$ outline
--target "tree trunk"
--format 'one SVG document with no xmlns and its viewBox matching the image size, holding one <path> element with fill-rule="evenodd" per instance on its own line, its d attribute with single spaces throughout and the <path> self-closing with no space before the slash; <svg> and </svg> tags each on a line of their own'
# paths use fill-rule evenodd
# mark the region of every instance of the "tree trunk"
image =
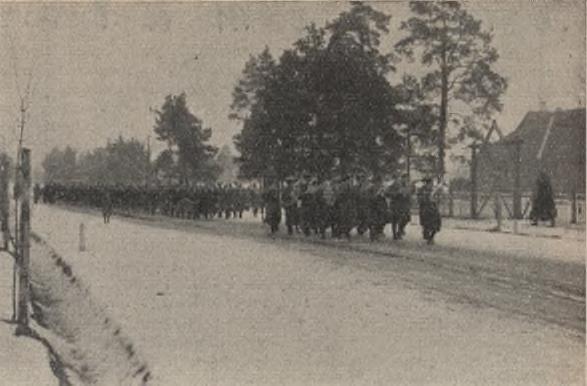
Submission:
<svg viewBox="0 0 587 386">
<path fill-rule="evenodd" d="M 438 144 L 438 164 L 437 171 L 438 177 L 443 178 L 445 173 L 445 142 L 447 123 L 448 95 L 448 74 L 444 64 L 443 66 L 441 76 L 441 92 L 440 115 L 439 129 Z"/>
</svg>

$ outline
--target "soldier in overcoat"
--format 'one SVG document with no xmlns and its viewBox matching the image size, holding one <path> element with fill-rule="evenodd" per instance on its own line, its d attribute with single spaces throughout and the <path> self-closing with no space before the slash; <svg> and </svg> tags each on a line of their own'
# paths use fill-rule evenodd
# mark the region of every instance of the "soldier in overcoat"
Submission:
<svg viewBox="0 0 587 386">
<path fill-rule="evenodd" d="M 263 194 L 263 199 L 266 212 L 265 221 L 270 227 L 271 234 L 275 233 L 279 230 L 279 226 L 281 219 L 281 209 L 279 193 L 279 189 L 277 184 L 271 184 Z"/>
<path fill-rule="evenodd" d="M 296 194 L 296 190 L 294 184 L 295 178 L 289 176 L 286 180 L 286 185 L 283 192 L 282 197 L 282 204 L 285 210 L 285 221 L 287 228 L 288 235 L 292 235 L 295 228 L 299 225 L 298 205 L 298 198 Z"/>
<path fill-rule="evenodd" d="M 373 177 L 373 182 L 368 192 L 368 214 L 369 232 L 370 240 L 373 241 L 383 237 L 383 232 L 388 216 L 388 209 L 386 200 L 384 196 L 384 192 L 382 182 L 382 178 L 378 176 Z"/>
<path fill-rule="evenodd" d="M 407 174 L 405 174 L 393 182 L 388 191 L 388 195 L 390 202 L 390 220 L 392 227 L 393 238 L 397 240 L 401 239 L 405 234 L 405 228 L 411 218 L 411 199 L 412 191 Z"/>
<path fill-rule="evenodd" d="M 336 224 L 336 236 L 350 238 L 351 231 L 357 222 L 357 208 L 355 195 L 351 180 L 349 176 L 344 176 L 338 185 L 337 193 L 335 202 Z"/>
<path fill-rule="evenodd" d="M 435 198 L 435 191 L 432 178 L 427 178 L 423 179 L 424 185 L 418 190 L 418 199 L 420 223 L 422 227 L 423 237 L 429 244 L 432 244 L 435 234 L 440 231 L 441 225 L 441 218 Z"/>
</svg>

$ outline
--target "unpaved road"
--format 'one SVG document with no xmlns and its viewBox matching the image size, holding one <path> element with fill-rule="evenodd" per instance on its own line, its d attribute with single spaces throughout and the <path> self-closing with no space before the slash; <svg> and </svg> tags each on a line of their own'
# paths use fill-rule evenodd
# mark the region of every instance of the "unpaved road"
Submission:
<svg viewBox="0 0 587 386">
<path fill-rule="evenodd" d="M 547 298 L 550 280 L 534 281 L 535 270 L 528 270 L 526 284 L 519 285 L 516 275 L 502 279 L 486 267 L 473 276 L 465 264 L 449 270 L 448 258 L 432 264 L 425 254 L 409 248 L 394 257 L 353 248 L 268 239 L 257 230 L 245 235 L 220 225 L 191 226 L 177 221 L 162 223 L 150 221 L 113 219 L 110 225 L 102 225 L 98 216 L 39 206 L 35 212 L 35 229 L 70 261 L 75 271 L 89 284 L 91 292 L 126 331 L 151 366 L 155 384 L 172 385 L 217 384 L 386 384 L 584 384 L 584 336 L 579 327 L 585 323 L 576 317 L 584 307 L 584 294 L 574 294 L 576 288 L 567 282 L 556 300 L 536 302 L 531 298 Z M 79 223 L 85 224 L 88 252 L 77 253 Z M 515 311 L 526 303 L 524 313 Z M 570 296 L 567 304 L 559 300 Z"/>
</svg>

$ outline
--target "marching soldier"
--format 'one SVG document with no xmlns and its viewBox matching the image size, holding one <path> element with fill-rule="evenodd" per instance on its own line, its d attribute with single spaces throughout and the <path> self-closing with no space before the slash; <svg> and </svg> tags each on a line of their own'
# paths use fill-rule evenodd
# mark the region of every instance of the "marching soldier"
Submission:
<svg viewBox="0 0 587 386">
<path fill-rule="evenodd" d="M 37 182 L 34 186 L 33 193 L 33 199 L 35 204 L 37 204 L 41 196 L 41 193 L 42 191 L 40 186 Z"/>
<path fill-rule="evenodd" d="M 300 222 L 303 232 L 305 236 L 309 236 L 314 225 L 315 207 L 315 198 L 314 196 L 315 190 L 311 183 L 306 182 L 308 177 L 304 176 L 300 182 L 300 199 L 301 203 L 300 212 Z"/>
<path fill-rule="evenodd" d="M 369 228 L 369 192 L 371 188 L 371 183 L 367 180 L 365 175 L 361 173 L 357 177 L 357 184 L 354 188 L 354 194 L 356 201 L 357 231 L 358 235 L 363 235 L 365 231 Z"/>
<path fill-rule="evenodd" d="M 294 228 L 297 228 L 298 224 L 298 206 L 297 208 L 298 200 L 294 185 L 294 178 L 289 176 L 286 180 L 286 186 L 283 192 L 282 197 L 282 204 L 285 210 L 285 214 L 286 218 L 285 220 L 287 228 L 288 235 L 292 235 Z"/>
<path fill-rule="evenodd" d="M 400 179 L 396 179 L 391 186 L 388 192 L 390 199 L 390 211 L 393 236 L 394 240 L 400 240 L 405 234 L 405 228 L 411 218 L 411 197 L 412 191 L 409 182 L 408 174 L 403 174 Z"/>
<path fill-rule="evenodd" d="M 101 202 L 103 218 L 105 224 L 108 224 L 110 222 L 110 218 L 113 210 L 113 206 L 112 199 L 110 193 L 107 189 L 104 189 L 102 195 L 102 202 Z"/>
<path fill-rule="evenodd" d="M 422 227 L 423 237 L 429 244 L 432 244 L 435 234 L 440 231 L 441 225 L 441 218 L 435 198 L 435 191 L 432 179 L 430 178 L 426 178 L 422 180 L 424 184 L 418 191 L 418 198 L 420 223 Z"/>
<path fill-rule="evenodd" d="M 382 237 L 385 225 L 387 221 L 387 210 L 388 212 L 387 204 L 383 192 L 382 178 L 376 175 L 373 179 L 373 183 L 368 192 L 368 219 L 370 240 L 374 241 Z"/>
<path fill-rule="evenodd" d="M 249 200 L 251 204 L 252 208 L 253 216 L 256 218 L 260 210 L 262 216 L 263 205 L 262 200 L 257 189 L 257 185 L 253 185 L 253 187 L 249 188 L 248 192 L 249 194 Z"/>
<path fill-rule="evenodd" d="M 333 237 L 337 234 L 335 204 L 336 196 L 336 192 L 332 182 L 329 179 L 325 179 L 320 186 L 319 194 L 321 195 L 319 202 L 320 206 L 319 213 L 321 238 L 325 238 L 326 228 L 331 227 Z"/>
<path fill-rule="evenodd" d="M 345 176 L 338 186 L 338 192 L 335 203 L 336 223 L 336 235 L 340 237 L 343 236 L 350 240 L 350 233 L 355 225 L 357 216 L 356 197 L 355 198 L 352 182 L 348 176 Z"/>
<path fill-rule="evenodd" d="M 270 226 L 270 230 L 272 235 L 279 230 L 279 226 L 281 219 L 281 209 L 279 195 L 279 190 L 276 184 L 272 184 L 268 188 L 263 195 L 264 205 L 266 209 L 265 222 Z"/>
</svg>

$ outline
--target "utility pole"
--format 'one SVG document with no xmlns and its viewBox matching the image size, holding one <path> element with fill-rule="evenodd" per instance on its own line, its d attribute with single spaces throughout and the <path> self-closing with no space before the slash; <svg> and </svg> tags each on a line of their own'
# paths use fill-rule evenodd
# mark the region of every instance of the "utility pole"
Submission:
<svg viewBox="0 0 587 386">
<path fill-rule="evenodd" d="M 408 127 L 407 132 L 406 143 L 407 147 L 406 166 L 407 170 L 406 170 L 408 178 L 408 181 L 411 181 L 411 174 L 410 176 L 411 170 L 411 155 L 412 151 L 411 142 L 411 131 L 410 127 Z"/>
<path fill-rule="evenodd" d="M 514 152 L 514 180 L 513 203 L 513 217 L 516 219 L 522 219 L 521 198 L 521 152 L 523 140 L 521 139 L 515 139 L 514 142 L 515 151 Z"/>
<path fill-rule="evenodd" d="M 150 186 L 152 177 L 151 168 L 151 154 L 150 139 L 150 135 L 148 135 L 147 138 L 147 160 L 146 158 L 147 164 L 146 163 L 147 168 L 146 173 L 147 174 L 146 183 L 147 186 Z"/>
<path fill-rule="evenodd" d="M 477 157 L 477 149 L 478 145 L 475 143 L 470 146 L 471 148 L 471 162 L 470 177 L 471 181 L 470 190 L 471 188 L 470 195 L 470 212 L 471 218 L 476 219 L 477 217 L 477 170 L 478 166 Z"/>
<path fill-rule="evenodd" d="M 31 173 L 30 150 L 26 148 L 21 148 L 21 179 L 22 183 L 21 190 L 21 213 L 20 230 L 19 235 L 20 253 L 18 257 L 18 268 L 19 276 L 17 319 L 18 325 L 16 331 L 16 335 L 27 334 L 29 330 L 29 323 L 28 306 L 30 299 L 29 286 L 30 280 L 29 272 L 30 260 L 30 201 L 31 179 Z"/>
<path fill-rule="evenodd" d="M 577 224 L 577 195 L 576 190 L 574 187 L 571 194 L 571 224 Z"/>
<path fill-rule="evenodd" d="M 0 212 L 1 229 L 3 240 L 3 244 L 2 249 L 6 251 L 8 250 L 9 234 L 9 197 L 8 193 L 9 179 L 9 175 L 8 164 L 3 163 L 0 159 Z"/>
<path fill-rule="evenodd" d="M 15 262 L 13 272 L 13 310 L 12 321 L 16 320 L 18 324 L 16 331 L 17 335 L 29 333 L 29 322 L 28 307 L 30 294 L 29 293 L 30 229 L 30 207 L 31 173 L 30 150 L 23 147 L 24 133 L 26 114 L 31 102 L 33 90 L 31 88 L 34 67 L 36 62 L 36 57 L 33 61 L 32 66 L 29 72 L 26 87 L 22 94 L 18 79 L 18 72 L 14 49 L 14 44 L 9 33 L 7 34 L 10 41 L 10 45 L 13 62 L 13 67 L 16 85 L 20 102 L 20 114 L 19 135 L 15 169 L 14 194 L 14 254 Z M 18 301 L 16 300 L 17 274 L 18 269 Z M 21 204 L 19 209 L 19 200 Z"/>
<path fill-rule="evenodd" d="M 28 290 L 24 292 L 21 287 L 23 278 L 19 277 L 22 273 L 22 260 L 24 247 L 22 242 L 20 225 L 22 224 L 22 208 L 19 208 L 19 201 L 25 191 L 23 188 L 26 183 L 23 178 L 23 148 L 22 148 L 24 132 L 26 108 L 25 103 L 25 98 L 20 96 L 20 130 L 15 169 L 14 194 L 14 255 L 12 293 L 13 312 L 12 321 L 18 321 L 20 329 L 17 328 L 16 333 L 26 333 L 28 326 Z M 24 303 L 26 311 L 26 318 L 21 315 L 22 301 Z M 20 296 L 25 296 L 25 299 L 21 299 Z M 30 212 L 27 213 L 30 219 Z M 29 278 L 25 278 L 27 282 Z M 28 175 L 30 176 L 30 169 Z"/>
<path fill-rule="evenodd" d="M 19 204 L 19 199 L 22 193 L 22 189 L 21 182 L 22 184 L 21 173 L 22 160 L 21 157 L 25 122 L 26 106 L 25 108 L 24 98 L 21 97 L 20 114 L 21 112 L 19 141 L 18 142 L 17 153 L 15 169 L 15 185 L 14 189 L 15 211 L 15 220 L 14 228 L 16 244 L 15 248 L 15 252 L 18 257 L 19 251 L 19 213 L 18 208 Z"/>
</svg>

